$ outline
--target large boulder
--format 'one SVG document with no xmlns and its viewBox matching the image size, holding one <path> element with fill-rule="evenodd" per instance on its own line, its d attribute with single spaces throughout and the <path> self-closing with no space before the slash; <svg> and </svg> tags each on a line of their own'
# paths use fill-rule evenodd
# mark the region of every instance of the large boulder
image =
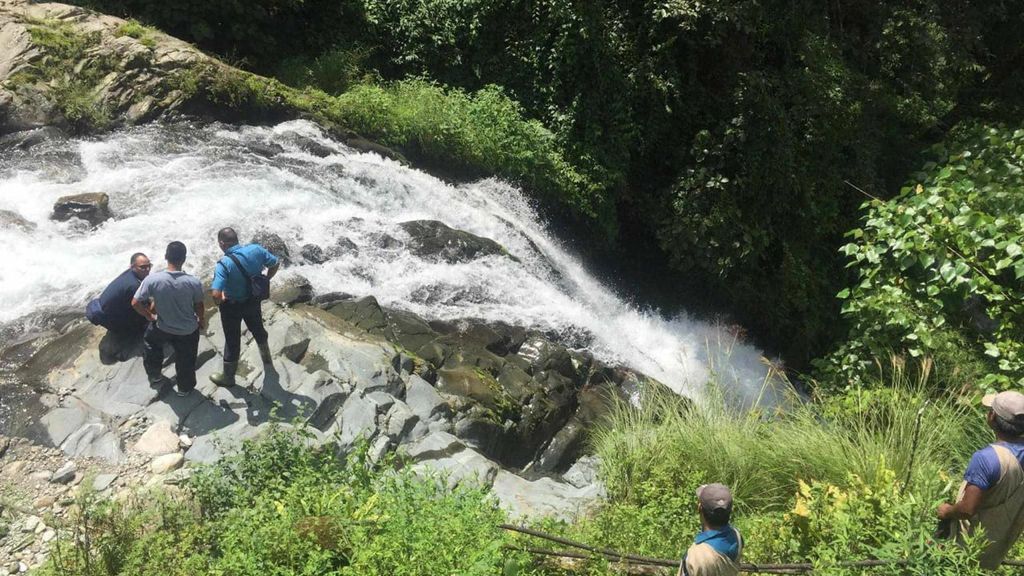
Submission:
<svg viewBox="0 0 1024 576">
<path fill-rule="evenodd" d="M 97 226 L 112 217 L 109 206 L 109 196 L 105 193 L 83 193 L 59 198 L 54 205 L 52 219 L 59 221 L 67 221 L 73 218 L 84 220 L 93 226 Z"/>
<path fill-rule="evenodd" d="M 416 255 L 424 258 L 451 263 L 466 262 L 478 258 L 491 255 L 507 255 L 507 251 L 499 244 L 493 240 L 452 228 L 439 221 L 429 220 L 406 221 L 399 226 L 410 236 L 409 248 Z"/>
</svg>

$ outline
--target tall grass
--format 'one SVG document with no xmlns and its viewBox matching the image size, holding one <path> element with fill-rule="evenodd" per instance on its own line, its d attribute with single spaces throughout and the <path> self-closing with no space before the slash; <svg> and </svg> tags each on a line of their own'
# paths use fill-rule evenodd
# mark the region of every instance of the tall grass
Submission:
<svg viewBox="0 0 1024 576">
<path fill-rule="evenodd" d="M 718 387 L 709 384 L 707 396 L 697 405 L 665 392 L 649 391 L 639 408 L 620 402 L 607 424 L 595 432 L 595 450 L 602 460 L 603 474 L 612 498 L 643 504 L 646 494 L 664 490 L 689 490 L 693 487 L 662 485 L 674 478 L 691 483 L 715 481 L 732 486 L 739 511 L 779 511 L 791 506 L 800 481 L 823 481 L 839 486 L 848 485 L 852 474 L 871 484 L 886 469 L 895 472 L 897 481 L 912 490 L 915 483 L 961 468 L 971 453 L 992 438 L 978 411 L 950 396 L 932 396 L 927 385 L 930 368 L 926 363 L 915 375 L 896 365 L 888 387 L 852 390 L 841 396 L 794 403 L 784 411 L 740 410 L 731 406 Z"/>
</svg>

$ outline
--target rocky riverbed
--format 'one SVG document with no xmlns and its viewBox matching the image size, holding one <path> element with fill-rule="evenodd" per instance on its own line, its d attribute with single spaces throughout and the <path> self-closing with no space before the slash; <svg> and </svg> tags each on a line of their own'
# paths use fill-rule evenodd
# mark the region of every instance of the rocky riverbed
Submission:
<svg viewBox="0 0 1024 576">
<path fill-rule="evenodd" d="M 451 482 L 474 482 L 488 486 L 514 517 L 547 515 L 568 519 L 585 512 L 602 493 L 591 458 L 583 456 L 584 431 L 603 415 L 610 400 L 634 395 L 644 379 L 633 371 L 604 365 L 586 353 L 570 350 L 538 332 L 519 327 L 471 321 L 428 322 L 411 313 L 382 308 L 373 297 L 354 298 L 341 294 L 316 295 L 299 277 L 279 288 L 264 308 L 274 362 L 265 368 L 253 341 L 244 333 L 239 386 L 219 389 L 208 381 L 209 374 L 220 369 L 223 337 L 215 310 L 201 339 L 197 391 L 182 399 L 172 393 L 170 383 L 159 389 L 149 387 L 138 350 L 125 362 L 109 362 L 100 351 L 111 346 L 104 329 L 79 321 L 19 346 L 33 349 L 15 369 L 13 378 L 38 390 L 45 413 L 23 426 L 35 439 L 0 439 L 4 506 L 0 553 L 12 559 L 0 567 L 10 573 L 40 564 L 56 532 L 43 518 L 60 520 L 85 482 L 103 497 L 124 497 L 141 486 L 176 486 L 194 465 L 212 462 L 241 441 L 259 434 L 273 424 L 306 426 L 320 443 L 344 453 L 359 441 L 369 442 L 372 459 L 397 450 L 408 464 L 425 474 L 442 474 Z M 165 372 L 173 383 L 173 364 Z"/>
</svg>

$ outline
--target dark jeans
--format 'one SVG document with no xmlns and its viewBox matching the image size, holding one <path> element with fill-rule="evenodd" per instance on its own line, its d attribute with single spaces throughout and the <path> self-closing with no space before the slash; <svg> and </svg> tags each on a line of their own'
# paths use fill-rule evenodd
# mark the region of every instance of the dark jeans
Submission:
<svg viewBox="0 0 1024 576">
<path fill-rule="evenodd" d="M 237 362 L 240 354 L 241 323 L 244 319 L 246 326 L 258 344 L 267 342 L 268 335 L 263 325 L 261 302 L 253 297 L 243 302 L 224 302 L 219 307 L 221 320 L 225 336 L 225 344 L 223 356 L 224 362 Z"/>
<path fill-rule="evenodd" d="M 151 323 L 146 330 L 144 338 L 144 364 L 147 375 L 155 376 L 161 373 L 164 357 L 164 345 L 169 344 L 173 347 L 175 354 L 175 367 L 178 390 L 185 392 L 194 389 L 196 385 L 196 366 L 199 338 L 199 329 L 188 335 L 176 335 L 167 333 L 159 329 L 155 323 Z"/>
</svg>

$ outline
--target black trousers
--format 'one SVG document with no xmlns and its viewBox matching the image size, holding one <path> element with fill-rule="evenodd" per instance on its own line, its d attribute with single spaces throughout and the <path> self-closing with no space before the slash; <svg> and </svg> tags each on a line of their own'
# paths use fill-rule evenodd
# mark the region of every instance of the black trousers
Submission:
<svg viewBox="0 0 1024 576">
<path fill-rule="evenodd" d="M 178 335 L 170 334 L 159 329 L 154 321 L 147 327 L 144 337 L 144 365 L 147 375 L 152 376 L 160 374 L 164 358 L 164 345 L 169 344 L 173 347 L 175 354 L 175 367 L 178 390 L 185 392 L 194 389 L 196 385 L 196 366 L 199 338 L 199 329 L 188 335 Z"/>
<path fill-rule="evenodd" d="M 224 302 L 219 306 L 221 321 L 225 336 L 225 345 L 223 357 L 224 362 L 237 362 L 240 354 L 241 324 L 243 320 L 258 344 L 266 343 L 268 338 L 267 332 L 264 328 L 260 301 L 254 298 L 241 302 Z"/>
</svg>

